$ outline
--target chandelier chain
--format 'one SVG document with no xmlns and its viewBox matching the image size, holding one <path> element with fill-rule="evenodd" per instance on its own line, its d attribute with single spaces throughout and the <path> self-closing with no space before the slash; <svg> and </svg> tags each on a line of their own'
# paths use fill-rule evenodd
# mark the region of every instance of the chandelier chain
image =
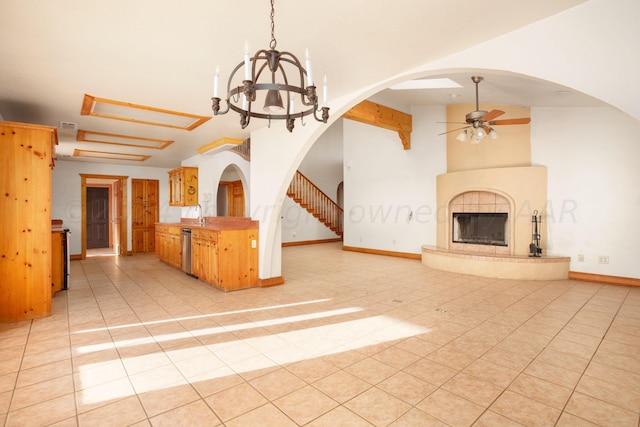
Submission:
<svg viewBox="0 0 640 427">
<path fill-rule="evenodd" d="M 270 48 L 271 50 L 275 50 L 277 43 L 276 39 L 275 38 L 275 27 L 274 18 L 275 14 L 274 7 L 274 0 L 271 0 L 271 12 L 270 16 L 271 22 L 271 35 Z"/>
</svg>

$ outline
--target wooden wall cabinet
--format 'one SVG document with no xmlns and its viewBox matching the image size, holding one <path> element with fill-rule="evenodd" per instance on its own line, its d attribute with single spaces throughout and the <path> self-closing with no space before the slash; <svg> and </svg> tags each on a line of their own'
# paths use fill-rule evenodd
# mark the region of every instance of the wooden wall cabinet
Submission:
<svg viewBox="0 0 640 427">
<path fill-rule="evenodd" d="M 169 202 L 170 206 L 194 206 L 198 204 L 198 167 L 181 167 L 168 172 L 169 176 Z"/>
<path fill-rule="evenodd" d="M 2 221 L 2 232 L 0 232 L 0 322 L 19 321 L 47 316 L 51 314 L 52 279 L 51 200 L 51 170 L 54 164 L 53 150 L 57 142 L 56 128 L 12 122 L 0 122 L 0 173 L 3 177 L 0 181 L 0 217 Z"/>
</svg>

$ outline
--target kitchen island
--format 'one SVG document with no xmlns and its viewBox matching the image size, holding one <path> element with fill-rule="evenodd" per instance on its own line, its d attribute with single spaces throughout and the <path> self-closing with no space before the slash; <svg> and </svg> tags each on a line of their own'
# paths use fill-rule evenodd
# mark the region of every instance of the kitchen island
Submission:
<svg viewBox="0 0 640 427">
<path fill-rule="evenodd" d="M 202 224 L 196 219 L 183 218 L 180 223 L 156 223 L 155 227 L 156 247 L 155 252 L 160 260 L 224 291 L 238 290 L 258 286 L 258 222 L 245 217 L 205 217 Z M 184 239 L 190 239 L 190 245 L 186 245 Z M 190 247 L 190 256 L 186 252 Z M 183 230 L 191 231 L 184 234 Z"/>
</svg>

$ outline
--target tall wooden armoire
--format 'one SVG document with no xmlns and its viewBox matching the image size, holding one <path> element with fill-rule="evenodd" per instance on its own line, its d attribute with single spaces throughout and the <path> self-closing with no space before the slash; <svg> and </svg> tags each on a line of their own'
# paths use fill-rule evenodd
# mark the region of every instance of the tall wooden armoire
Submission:
<svg viewBox="0 0 640 427">
<path fill-rule="evenodd" d="M 0 322 L 19 321 L 47 316 L 51 314 L 52 281 L 51 261 L 51 171 L 54 165 L 53 150 L 57 142 L 56 128 L 20 123 L 0 121 L 0 218 L 2 222 L 2 229 L 0 233 Z"/>
<path fill-rule="evenodd" d="M 132 179 L 131 187 L 132 189 L 132 235 L 133 253 L 155 252 L 155 223 L 159 221 L 159 181 L 146 179 Z"/>
</svg>

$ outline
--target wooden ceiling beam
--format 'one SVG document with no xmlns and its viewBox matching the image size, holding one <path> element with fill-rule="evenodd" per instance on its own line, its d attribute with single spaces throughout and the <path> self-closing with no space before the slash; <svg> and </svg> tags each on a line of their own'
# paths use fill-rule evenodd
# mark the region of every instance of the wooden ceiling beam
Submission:
<svg viewBox="0 0 640 427">
<path fill-rule="evenodd" d="M 411 147 L 410 137 L 412 129 L 412 116 L 403 112 L 366 100 L 360 103 L 345 113 L 342 117 L 348 119 L 398 132 L 400 139 L 405 150 L 409 150 Z"/>
</svg>

